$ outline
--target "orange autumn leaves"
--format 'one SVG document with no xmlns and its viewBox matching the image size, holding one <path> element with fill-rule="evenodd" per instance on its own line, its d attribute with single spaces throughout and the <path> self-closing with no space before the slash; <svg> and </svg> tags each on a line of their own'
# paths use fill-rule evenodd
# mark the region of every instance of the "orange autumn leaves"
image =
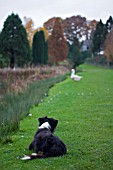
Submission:
<svg viewBox="0 0 113 170">
<path fill-rule="evenodd" d="M 28 18 L 24 17 L 26 32 L 27 30 L 27 34 L 30 45 L 32 48 L 32 43 L 33 37 L 36 32 L 41 30 L 44 31 L 45 39 L 47 42 L 48 40 L 48 57 L 49 55 L 48 62 L 51 63 L 55 63 L 61 61 L 62 61 L 67 58 L 68 52 L 68 48 L 67 43 L 65 38 L 64 38 L 62 25 L 61 23 L 61 19 L 59 18 L 55 18 L 54 23 L 53 29 L 51 33 L 51 35 L 49 35 L 47 30 L 44 27 L 40 28 L 34 29 L 34 24 L 31 18 Z"/>
<path fill-rule="evenodd" d="M 48 40 L 48 45 L 49 59 L 49 63 L 54 62 L 62 61 L 66 59 L 68 54 L 68 48 L 66 39 L 64 38 L 62 25 L 61 24 L 61 20 L 60 18 L 56 18 L 54 24 L 52 32 Z"/>
</svg>

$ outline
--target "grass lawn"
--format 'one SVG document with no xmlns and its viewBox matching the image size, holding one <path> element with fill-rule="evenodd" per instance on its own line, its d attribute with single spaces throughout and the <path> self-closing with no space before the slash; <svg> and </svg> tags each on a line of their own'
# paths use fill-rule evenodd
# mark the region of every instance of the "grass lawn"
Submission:
<svg viewBox="0 0 113 170">
<path fill-rule="evenodd" d="M 83 76 L 83 79 L 79 82 L 72 81 L 69 76 L 65 81 L 59 83 L 50 89 L 48 97 L 45 98 L 44 101 L 37 106 L 34 106 L 30 109 L 31 117 L 28 117 L 21 121 L 20 127 L 19 131 L 14 133 L 13 138 L 12 136 L 13 143 L 3 144 L 0 145 L 0 169 L 5 170 L 45 170 L 89 170 L 113 170 L 113 70 L 98 67 L 83 65 L 79 68 L 83 71 L 78 73 L 78 74 Z M 41 159 L 39 160 L 35 160 L 24 162 L 19 159 L 25 154 L 32 153 L 28 150 L 28 146 L 32 139 L 36 130 L 38 125 L 37 118 L 46 115 L 49 117 L 53 117 L 59 120 L 59 122 L 55 134 L 59 136 L 66 144 L 68 149 L 68 153 L 62 157 Z"/>
</svg>

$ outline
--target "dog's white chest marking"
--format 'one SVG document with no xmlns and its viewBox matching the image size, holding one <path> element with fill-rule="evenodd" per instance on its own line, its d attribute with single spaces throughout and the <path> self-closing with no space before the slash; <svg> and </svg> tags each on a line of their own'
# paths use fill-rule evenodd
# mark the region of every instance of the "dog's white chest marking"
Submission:
<svg viewBox="0 0 113 170">
<path fill-rule="evenodd" d="M 48 128 L 46 129 L 51 129 L 51 127 L 49 123 L 47 122 L 44 123 L 40 126 L 37 128 L 39 129 Z"/>
</svg>

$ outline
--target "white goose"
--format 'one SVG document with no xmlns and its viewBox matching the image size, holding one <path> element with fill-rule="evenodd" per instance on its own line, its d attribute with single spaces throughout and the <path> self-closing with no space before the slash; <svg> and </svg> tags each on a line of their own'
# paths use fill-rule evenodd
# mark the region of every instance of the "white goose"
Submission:
<svg viewBox="0 0 113 170">
<path fill-rule="evenodd" d="M 75 70 L 73 68 L 71 71 L 71 79 L 78 81 L 83 77 L 81 76 L 79 76 L 75 74 Z"/>
</svg>

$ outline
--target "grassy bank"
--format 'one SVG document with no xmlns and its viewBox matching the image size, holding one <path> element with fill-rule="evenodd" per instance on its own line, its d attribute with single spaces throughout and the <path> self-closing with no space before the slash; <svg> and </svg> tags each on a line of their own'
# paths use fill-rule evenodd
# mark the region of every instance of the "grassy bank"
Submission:
<svg viewBox="0 0 113 170">
<path fill-rule="evenodd" d="M 3 142 L 11 141 L 11 132 L 16 130 L 18 129 L 20 124 L 20 120 L 24 117 L 29 114 L 29 110 L 31 106 L 39 103 L 43 101 L 43 98 L 47 96 L 48 91 L 50 87 L 63 80 L 66 78 L 66 75 L 61 75 L 63 76 L 59 76 L 52 78 L 44 80 L 41 80 L 29 85 L 24 91 L 15 95 L 16 94 L 13 94 L 5 95 L 2 99 L 0 103 L 0 140 Z"/>
<path fill-rule="evenodd" d="M 84 72 L 78 73 L 84 77 L 80 82 L 76 82 L 68 78 L 64 81 L 54 86 L 49 92 L 49 96 L 41 103 L 37 106 L 32 107 L 30 110 L 32 116 L 22 120 L 20 125 L 20 129 L 13 137 L 13 143 L 9 143 L 4 145 L 0 145 L 0 165 L 3 170 L 8 170 L 12 169 L 17 170 L 29 170 L 42 169 L 47 170 L 51 169 L 64 170 L 93 170 L 112 170 L 113 168 L 113 116 L 113 70 L 105 69 L 97 67 L 83 65 L 81 68 Z M 28 150 L 28 146 L 31 141 L 36 130 L 38 125 L 37 118 L 46 115 L 50 117 L 54 117 L 60 121 L 57 128 L 55 134 L 61 137 L 61 138 L 66 144 L 68 149 L 68 153 L 64 157 L 52 158 L 37 160 L 26 162 L 21 161 L 20 158 L 25 154 L 31 153 Z"/>
</svg>

